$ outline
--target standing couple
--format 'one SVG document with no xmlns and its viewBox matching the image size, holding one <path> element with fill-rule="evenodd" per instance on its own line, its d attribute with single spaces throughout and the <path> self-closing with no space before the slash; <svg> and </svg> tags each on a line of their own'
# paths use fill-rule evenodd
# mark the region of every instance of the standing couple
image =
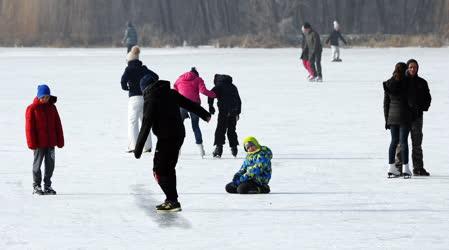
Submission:
<svg viewBox="0 0 449 250">
<path fill-rule="evenodd" d="M 413 175 L 418 176 L 427 176 L 431 175 L 424 169 L 422 146 L 423 135 L 422 131 L 423 127 L 423 112 L 428 111 L 431 101 L 431 97 L 427 81 L 417 75 L 419 67 L 417 60 L 411 59 L 406 63 L 400 62 L 396 64 L 395 69 L 391 78 L 383 83 L 384 93 L 384 106 L 385 128 L 390 130 L 391 134 L 391 142 L 389 148 L 389 166 L 388 177 L 398 177 L 402 175 L 406 178 L 410 178 L 412 174 L 409 168 L 409 164 L 408 135 L 411 134 L 412 148 Z"/>
</svg>

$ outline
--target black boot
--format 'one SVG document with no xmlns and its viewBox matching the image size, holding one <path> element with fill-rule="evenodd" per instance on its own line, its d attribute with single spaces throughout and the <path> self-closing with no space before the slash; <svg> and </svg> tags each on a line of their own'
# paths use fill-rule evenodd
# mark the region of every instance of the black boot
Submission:
<svg viewBox="0 0 449 250">
<path fill-rule="evenodd" d="M 238 150 L 236 146 L 232 146 L 234 147 L 231 147 L 231 152 L 234 157 L 236 157 L 238 152 Z"/>
<path fill-rule="evenodd" d="M 216 147 L 214 151 L 213 152 L 213 157 L 217 158 L 221 158 L 221 156 L 223 152 L 223 146 L 221 145 L 216 145 Z"/>
<path fill-rule="evenodd" d="M 430 176 L 430 173 L 428 172 L 423 168 L 415 168 L 417 169 L 413 169 L 413 175 L 416 176 Z"/>
</svg>

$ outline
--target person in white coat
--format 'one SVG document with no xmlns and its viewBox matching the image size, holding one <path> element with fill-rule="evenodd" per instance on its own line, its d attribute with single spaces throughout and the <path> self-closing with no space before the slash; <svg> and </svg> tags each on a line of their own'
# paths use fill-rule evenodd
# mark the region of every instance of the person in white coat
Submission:
<svg viewBox="0 0 449 250">
<path fill-rule="evenodd" d="M 128 65 L 123 74 L 121 80 L 121 86 L 123 90 L 128 91 L 129 95 L 128 108 L 128 139 L 129 143 L 127 152 L 130 153 L 134 152 L 135 147 L 142 122 L 143 116 L 143 104 L 144 102 L 142 92 L 140 88 L 140 80 L 145 76 L 150 74 L 154 79 L 158 80 L 158 75 L 146 67 L 139 59 L 140 50 L 138 46 L 134 46 L 126 57 Z M 143 152 L 151 152 L 152 146 L 151 134 L 149 134 L 144 147 Z"/>
</svg>

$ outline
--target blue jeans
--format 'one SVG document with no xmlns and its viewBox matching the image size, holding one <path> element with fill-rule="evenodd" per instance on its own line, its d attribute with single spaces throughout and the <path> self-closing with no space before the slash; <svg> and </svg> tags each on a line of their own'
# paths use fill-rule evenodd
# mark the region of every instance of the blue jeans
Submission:
<svg viewBox="0 0 449 250">
<path fill-rule="evenodd" d="M 181 116 L 183 120 L 189 117 L 190 116 L 192 127 L 193 132 L 194 132 L 196 144 L 203 144 L 202 135 L 199 125 L 199 117 L 195 114 L 184 109 L 185 108 L 180 108 Z"/>
<path fill-rule="evenodd" d="M 408 127 L 396 125 L 390 125 L 391 138 L 391 142 L 389 148 L 389 164 L 394 164 L 395 162 L 395 153 L 397 145 L 400 143 L 401 152 L 401 156 L 403 163 L 404 164 L 408 164 L 409 160 L 409 155 L 408 157 L 409 152 L 408 145 L 408 137 L 410 130 L 410 128 Z"/>
</svg>

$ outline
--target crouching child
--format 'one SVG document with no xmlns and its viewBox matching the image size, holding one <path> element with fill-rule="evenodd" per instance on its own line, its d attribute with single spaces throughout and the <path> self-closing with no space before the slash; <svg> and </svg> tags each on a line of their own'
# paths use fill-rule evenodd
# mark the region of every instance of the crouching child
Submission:
<svg viewBox="0 0 449 250">
<path fill-rule="evenodd" d="M 244 148 L 247 153 L 247 156 L 240 169 L 234 176 L 232 182 L 228 183 L 225 188 L 228 193 L 252 194 L 265 193 L 270 193 L 270 188 L 268 184 L 271 178 L 272 171 L 271 166 L 272 152 L 268 147 L 260 145 L 255 137 L 248 137 L 244 139 Z"/>
</svg>

